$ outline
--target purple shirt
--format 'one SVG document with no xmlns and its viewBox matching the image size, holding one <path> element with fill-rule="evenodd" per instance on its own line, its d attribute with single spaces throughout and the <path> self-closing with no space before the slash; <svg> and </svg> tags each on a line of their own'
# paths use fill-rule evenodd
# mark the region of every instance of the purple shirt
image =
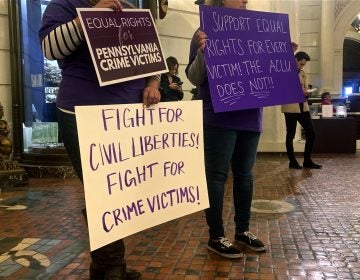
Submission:
<svg viewBox="0 0 360 280">
<path fill-rule="evenodd" d="M 99 85 L 96 74 L 86 42 L 84 41 L 78 49 L 70 55 L 58 61 L 59 66 L 62 72 L 62 80 L 60 84 L 59 91 L 56 103 L 57 107 L 71 111 L 74 111 L 74 106 L 83 105 L 98 105 L 138 103 L 142 102 L 142 93 L 145 86 L 145 78 L 138 79 L 107 86 L 101 87 Z M 42 25 L 39 31 L 40 41 L 57 27 L 74 19 L 77 17 L 76 8 L 85 7 L 90 7 L 88 0 L 53 0 L 48 5 L 44 13 L 42 20 Z"/>
<path fill-rule="evenodd" d="M 241 110 L 235 111 L 215 113 L 212 105 L 210 92 L 208 78 L 206 77 L 202 84 L 198 88 L 198 93 L 196 99 L 203 100 L 203 109 L 204 127 L 217 127 L 224 128 L 233 129 L 241 131 L 247 131 L 262 132 L 262 108 Z M 188 68 L 196 57 L 198 48 L 193 38 L 190 46 L 189 63 Z"/>
</svg>

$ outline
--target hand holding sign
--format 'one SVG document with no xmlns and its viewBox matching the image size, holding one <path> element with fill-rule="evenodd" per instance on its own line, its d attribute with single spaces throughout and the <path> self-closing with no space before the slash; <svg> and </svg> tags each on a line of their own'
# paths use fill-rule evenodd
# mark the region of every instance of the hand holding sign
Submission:
<svg viewBox="0 0 360 280">
<path fill-rule="evenodd" d="M 149 86 L 145 88 L 143 92 L 143 103 L 144 107 L 148 107 L 151 105 L 156 104 L 160 102 L 161 96 L 159 90 L 155 87 Z"/>
<path fill-rule="evenodd" d="M 203 51 L 206 45 L 206 41 L 207 37 L 205 33 L 203 31 L 199 30 L 199 32 L 198 30 L 195 36 L 195 41 L 197 45 L 200 49 L 202 51 Z"/>
<path fill-rule="evenodd" d="M 121 3 L 117 0 L 100 0 L 95 4 L 94 8 L 109 8 L 114 10 L 115 11 L 121 11 L 122 9 Z"/>
</svg>

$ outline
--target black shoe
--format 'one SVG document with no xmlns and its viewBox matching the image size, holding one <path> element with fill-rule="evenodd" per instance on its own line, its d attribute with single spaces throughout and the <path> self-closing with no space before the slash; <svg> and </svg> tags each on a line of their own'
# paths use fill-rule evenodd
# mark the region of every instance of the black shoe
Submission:
<svg viewBox="0 0 360 280">
<path fill-rule="evenodd" d="M 296 161 L 293 162 L 292 160 L 290 163 L 289 161 L 289 168 L 294 169 L 302 169 L 302 166 Z"/>
<path fill-rule="evenodd" d="M 304 161 L 303 166 L 304 168 L 315 169 L 321 169 L 322 167 L 322 165 L 316 164 L 312 161 Z"/>
<path fill-rule="evenodd" d="M 105 273 L 105 280 L 118 280 L 122 279 L 129 280 L 137 280 L 141 278 L 141 273 L 135 270 L 130 269 L 126 269 L 125 275 L 125 279 L 123 273 L 122 268 L 114 267 L 111 268 L 106 270 Z"/>
<path fill-rule="evenodd" d="M 233 246 L 231 242 L 226 238 L 224 237 L 220 237 L 219 240 L 212 240 L 210 239 L 208 243 L 208 249 L 224 257 L 229 258 L 239 258 L 243 257 L 243 253 Z"/>
<path fill-rule="evenodd" d="M 248 248 L 251 250 L 258 252 L 261 252 L 266 251 L 266 248 L 263 242 L 259 240 L 257 236 L 254 234 L 248 231 L 245 232 L 240 234 L 236 233 L 235 236 L 235 242 Z"/>
<path fill-rule="evenodd" d="M 126 272 L 126 276 L 125 276 L 126 278 L 124 279 L 129 280 L 136 280 L 141 278 L 141 273 L 138 271 L 131 269 L 127 269 Z"/>
<path fill-rule="evenodd" d="M 89 280 L 104 280 L 105 276 L 105 272 L 102 267 L 93 261 L 90 264 L 90 273 Z"/>
<path fill-rule="evenodd" d="M 91 262 L 90 267 L 90 280 L 94 280 L 115 279 L 123 279 L 123 271 L 124 267 L 113 267 L 106 272 L 105 271 L 101 266 L 93 262 Z M 141 278 L 141 273 L 135 270 L 131 269 L 126 269 L 125 276 L 125 280 L 137 280 Z"/>
</svg>

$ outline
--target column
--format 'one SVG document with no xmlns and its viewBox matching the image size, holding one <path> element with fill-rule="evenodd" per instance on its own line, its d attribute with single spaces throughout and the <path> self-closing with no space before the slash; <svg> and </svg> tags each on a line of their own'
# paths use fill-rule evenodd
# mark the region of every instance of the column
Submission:
<svg viewBox="0 0 360 280">
<path fill-rule="evenodd" d="M 334 21 L 335 1 L 322 1 L 321 26 L 321 45 L 320 52 L 321 50 L 320 59 L 320 66 L 321 88 L 326 89 L 326 90 L 332 92 L 334 91 L 334 77 L 333 73 L 334 65 L 333 57 L 334 35 Z M 336 92 L 338 94 L 342 92 Z"/>
</svg>

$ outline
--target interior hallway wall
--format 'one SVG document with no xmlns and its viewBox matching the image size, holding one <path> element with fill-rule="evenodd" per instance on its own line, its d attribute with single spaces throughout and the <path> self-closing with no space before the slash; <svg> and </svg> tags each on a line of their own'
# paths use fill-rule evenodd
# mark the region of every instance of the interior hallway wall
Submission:
<svg viewBox="0 0 360 280">
<path fill-rule="evenodd" d="M 299 1 L 299 17 L 298 21 L 299 31 L 299 50 L 304 51 L 310 55 L 311 61 L 304 67 L 304 71 L 307 73 L 309 84 L 313 85 L 313 86 L 318 88 L 322 86 L 322 82 L 320 78 L 320 56 L 321 38 L 322 0 L 316 0 L 312 1 L 308 0 Z M 328 27 L 331 29 L 331 26 Z"/>
<path fill-rule="evenodd" d="M 359 13 L 360 15 L 360 2 L 357 0 L 336 0 L 335 4 L 333 32 L 333 40 L 331 43 L 331 51 L 332 55 L 331 59 L 333 62 L 333 68 L 327 69 L 327 71 L 331 71 L 329 74 L 333 81 L 333 87 L 336 92 L 342 92 L 343 66 L 343 45 L 344 37 L 352 22 Z"/>
<path fill-rule="evenodd" d="M 10 60 L 9 32 L 8 7 L 6 0 L 0 0 L 0 101 L 3 106 L 4 110 L 4 115 L 3 119 L 7 121 L 11 131 L 12 123 L 12 110 L 11 83 Z"/>
</svg>

